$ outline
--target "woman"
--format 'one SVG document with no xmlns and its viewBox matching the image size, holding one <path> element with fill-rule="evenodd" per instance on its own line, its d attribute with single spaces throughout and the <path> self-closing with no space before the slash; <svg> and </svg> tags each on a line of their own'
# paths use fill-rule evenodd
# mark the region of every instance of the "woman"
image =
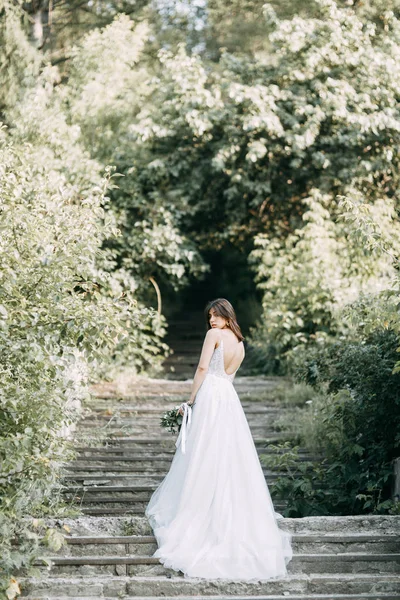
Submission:
<svg viewBox="0 0 400 600">
<path fill-rule="evenodd" d="M 152 495 L 145 512 L 158 543 L 158 548 L 154 554 L 164 566 L 184 573 L 185 577 L 197 577 L 235 581 L 269 579 L 285 576 L 287 563 L 292 559 L 291 534 L 278 528 L 276 518 L 282 516 L 275 512 L 246 417 L 233 384 L 233 379 L 244 358 L 244 340 L 233 308 L 227 299 L 219 298 L 208 303 L 205 309 L 207 332 L 187 405 L 193 406 L 193 412 L 184 450 L 181 445 L 177 448 L 168 473 Z M 179 412 L 185 413 L 183 404 Z"/>
</svg>

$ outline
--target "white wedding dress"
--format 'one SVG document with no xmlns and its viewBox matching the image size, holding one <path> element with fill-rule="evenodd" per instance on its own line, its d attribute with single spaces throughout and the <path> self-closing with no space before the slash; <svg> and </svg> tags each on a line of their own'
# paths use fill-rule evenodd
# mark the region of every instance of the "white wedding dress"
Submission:
<svg viewBox="0 0 400 600">
<path fill-rule="evenodd" d="M 183 572 L 184 576 L 234 581 L 275 579 L 287 575 L 286 565 L 292 558 L 292 534 L 277 527 L 277 518 L 282 516 L 275 511 L 247 420 L 233 383 L 236 373 L 226 374 L 224 366 L 223 339 L 214 350 L 207 373 L 195 397 L 184 453 L 180 444 L 175 453 L 168 473 L 153 493 L 144 512 L 152 528 L 159 547 L 153 555 L 166 567 Z"/>
</svg>

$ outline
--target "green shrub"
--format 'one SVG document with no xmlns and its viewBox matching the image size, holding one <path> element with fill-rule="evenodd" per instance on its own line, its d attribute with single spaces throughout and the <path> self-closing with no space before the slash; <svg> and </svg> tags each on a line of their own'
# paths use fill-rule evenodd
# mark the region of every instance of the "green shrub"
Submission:
<svg viewBox="0 0 400 600">
<path fill-rule="evenodd" d="M 30 566 L 38 551 L 37 532 L 27 516 L 37 517 L 55 510 L 52 492 L 58 484 L 60 465 L 71 456 L 66 450 L 67 440 L 80 414 L 81 401 L 89 397 L 88 386 L 109 362 L 129 363 L 138 371 L 162 350 L 163 318 L 153 309 L 140 305 L 134 296 L 134 282 L 127 272 L 116 270 L 110 251 L 102 249 L 105 241 L 119 235 L 113 217 L 105 211 L 108 200 L 105 195 L 110 183 L 112 169 L 101 177 L 100 168 L 79 146 L 76 130 L 68 125 L 53 96 L 52 79 L 54 72 L 50 70 L 42 75 L 35 88 L 26 92 L 23 100 L 8 113 L 12 128 L 0 130 L 0 369 L 2 384 L 0 390 L 0 547 L 0 590 L 12 598 L 13 588 L 12 576 Z M 37 116 L 46 112 L 47 120 L 43 123 Z"/>
<path fill-rule="evenodd" d="M 386 513 L 394 510 L 394 504 L 391 499 L 393 486 L 393 459 L 399 455 L 400 437 L 400 373 L 392 373 L 397 360 L 398 335 L 392 331 L 381 329 L 372 332 L 361 341 L 340 340 L 326 345 L 322 348 L 310 348 L 297 363 L 296 377 L 312 386 L 316 393 L 298 421 L 298 442 L 315 453 L 321 453 L 323 458 L 308 463 L 308 470 L 304 470 L 304 465 L 297 465 L 293 453 L 285 458 L 292 461 L 291 476 L 279 479 L 273 489 L 278 496 L 287 499 L 289 506 L 287 516 L 304 516 L 310 514 L 334 514 L 338 515 L 372 513 Z"/>
<path fill-rule="evenodd" d="M 266 235 L 258 235 L 255 241 L 257 247 L 250 255 L 251 261 L 257 263 L 256 280 L 260 289 L 264 290 L 262 319 L 251 330 L 253 344 L 262 350 L 266 359 L 263 373 L 269 368 L 271 373 L 291 373 L 297 350 L 301 354 L 305 348 L 331 339 L 352 335 L 353 325 L 344 316 L 346 308 L 366 294 L 376 295 L 389 285 L 395 274 L 393 257 L 379 246 L 371 248 L 366 245 L 360 237 L 360 223 L 356 217 L 351 223 L 345 218 L 344 200 L 336 204 L 315 190 L 304 202 L 310 207 L 302 216 L 306 223 L 303 228 L 296 230 L 283 240 L 272 240 Z M 393 252 L 398 252 L 400 248 L 400 228 L 392 200 L 384 203 L 381 199 L 369 207 L 371 226 L 384 231 Z M 336 213 L 341 210 L 340 219 Z"/>
</svg>

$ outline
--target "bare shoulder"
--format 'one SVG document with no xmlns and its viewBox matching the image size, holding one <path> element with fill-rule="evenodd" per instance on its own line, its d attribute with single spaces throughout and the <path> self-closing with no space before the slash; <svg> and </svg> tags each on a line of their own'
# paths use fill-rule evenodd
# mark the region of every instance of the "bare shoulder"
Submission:
<svg viewBox="0 0 400 600">
<path fill-rule="evenodd" d="M 220 337 L 220 335 L 217 329 L 215 328 L 210 328 L 207 332 L 205 337 L 205 341 L 207 340 L 211 340 L 215 343 L 219 341 Z"/>
<path fill-rule="evenodd" d="M 217 328 L 211 328 L 207 330 L 206 337 L 211 338 L 219 339 L 219 333 Z"/>
</svg>

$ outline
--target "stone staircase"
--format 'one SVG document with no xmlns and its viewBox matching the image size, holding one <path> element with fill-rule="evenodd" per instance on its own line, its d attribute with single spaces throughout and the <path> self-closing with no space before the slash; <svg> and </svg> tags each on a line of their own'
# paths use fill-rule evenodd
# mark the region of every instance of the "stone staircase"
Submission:
<svg viewBox="0 0 400 600">
<path fill-rule="evenodd" d="M 312 517 L 298 519 L 280 518 L 279 525 L 293 533 L 294 558 L 289 564 L 288 577 L 270 581 L 230 582 L 195 579 L 165 568 L 152 555 L 157 546 L 143 512 L 152 492 L 167 472 L 174 453 L 176 437 L 162 430 L 159 423 L 161 413 L 188 398 L 192 381 L 137 378 L 124 384 L 123 390 L 113 383 L 94 386 L 96 398 L 91 401 L 75 435 L 77 455 L 74 462 L 65 466 L 65 499 L 82 510 L 77 518 L 49 519 L 48 526 L 66 527 L 65 544 L 57 554 L 46 552 L 52 563 L 51 569 L 40 565 L 38 575 L 21 580 L 22 597 L 26 600 L 99 599 L 124 598 L 131 600 L 158 598 L 224 599 L 230 597 L 250 599 L 333 600 L 400 599 L 400 516 Z M 273 423 L 280 410 L 275 404 L 256 401 L 257 394 L 273 389 L 279 379 L 260 377 L 236 377 L 235 386 L 241 399 L 259 454 L 270 452 L 267 443 L 285 437 L 274 430 Z M 264 469 L 266 480 L 270 484 L 279 473 Z M 304 449 L 300 454 L 300 461 L 309 457 Z M 277 511 L 284 509 L 284 505 L 274 502 Z"/>
<path fill-rule="evenodd" d="M 168 320 L 168 332 L 165 341 L 174 352 L 163 363 L 166 378 L 176 380 L 184 380 L 193 377 L 198 363 L 206 330 L 205 320 L 202 311 L 191 310 L 181 311 L 178 317 L 170 317 Z"/>
</svg>

